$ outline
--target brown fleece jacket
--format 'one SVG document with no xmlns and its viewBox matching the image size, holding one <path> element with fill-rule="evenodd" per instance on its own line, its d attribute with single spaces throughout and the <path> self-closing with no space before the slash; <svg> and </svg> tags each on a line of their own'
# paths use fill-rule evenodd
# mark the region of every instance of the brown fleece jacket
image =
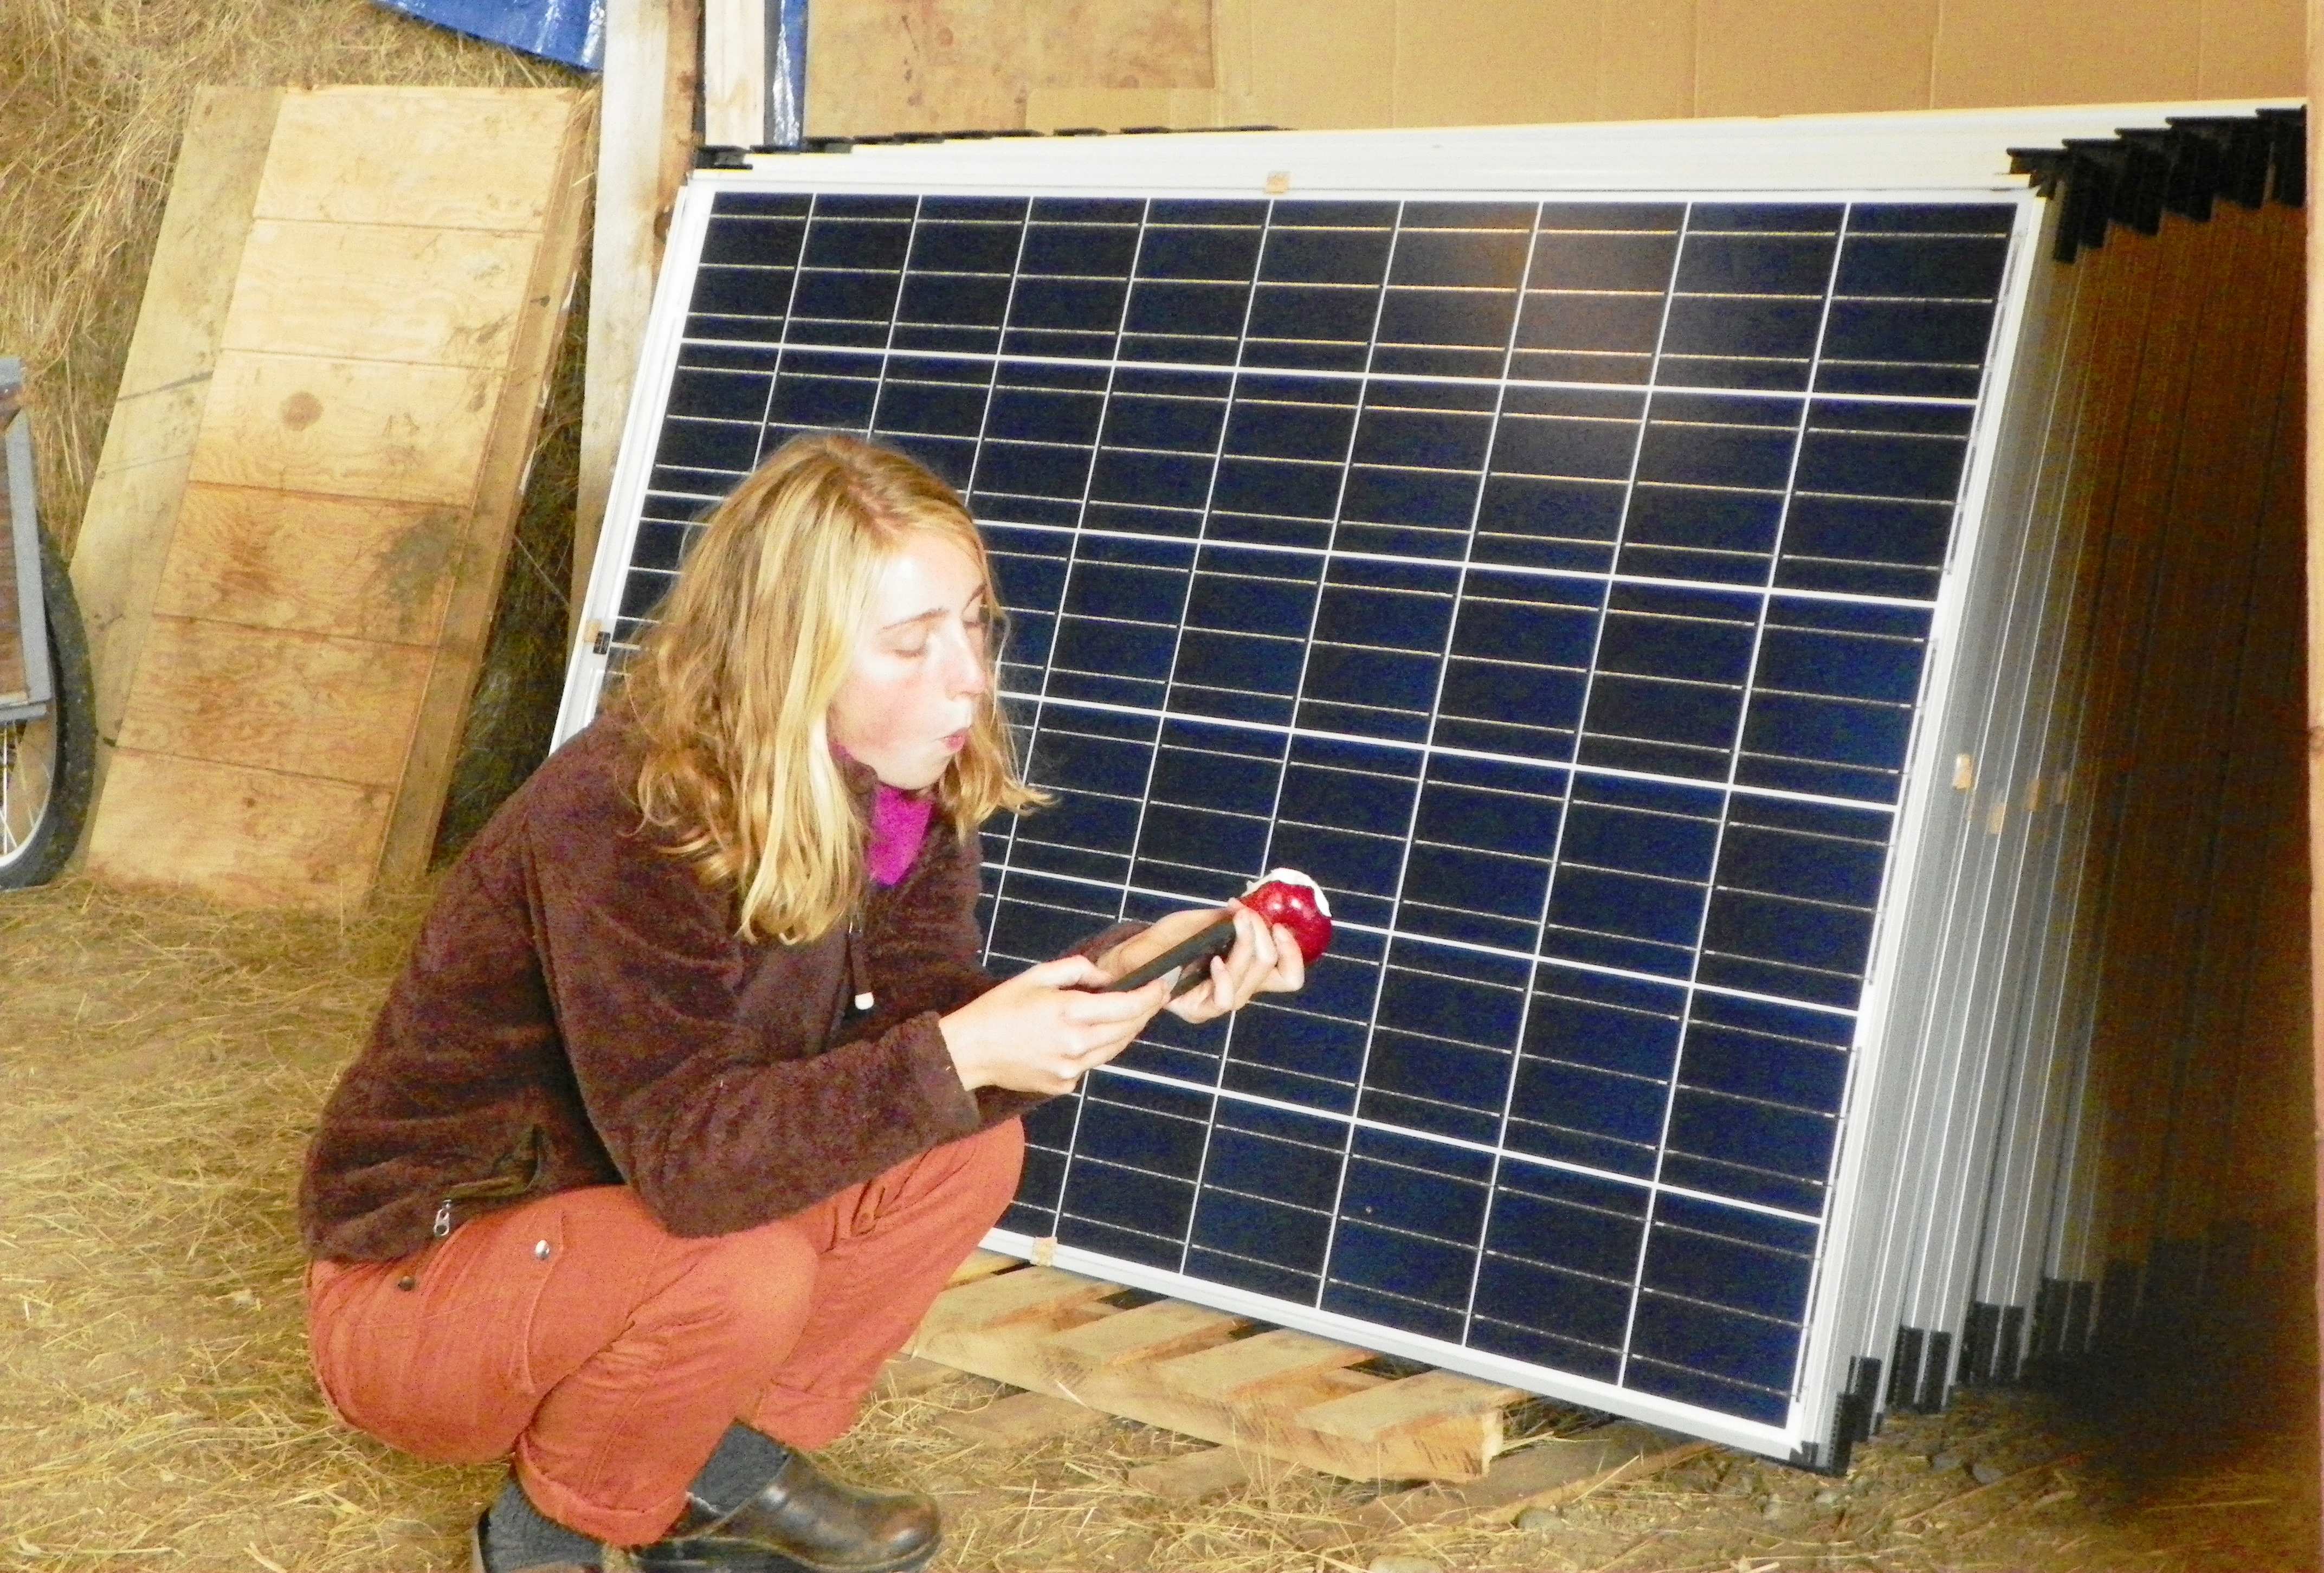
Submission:
<svg viewBox="0 0 2324 1573">
<path fill-rule="evenodd" d="M 936 1021 L 994 985 L 977 967 L 978 849 L 937 822 L 896 886 L 871 886 L 859 929 L 795 947 L 738 940 L 731 892 L 712 890 L 643 828 L 633 798 L 639 755 L 634 737 L 607 717 L 559 750 L 506 804 L 451 870 L 363 1051 L 333 1088 L 306 1160 L 300 1197 L 302 1239 L 313 1257 L 396 1259 L 478 1211 L 583 1186 L 626 1183 L 671 1233 L 694 1237 L 734 1232 L 787 1216 L 937 1144 L 966 1136 L 1040 1101 L 1030 1095 L 962 1087 Z M 852 1011 L 851 961 L 877 999 L 868 1014 Z M 867 810 L 874 779 L 851 760 L 842 763 Z M 1093 957 L 1132 930 L 1125 927 L 1075 948 Z"/>
</svg>

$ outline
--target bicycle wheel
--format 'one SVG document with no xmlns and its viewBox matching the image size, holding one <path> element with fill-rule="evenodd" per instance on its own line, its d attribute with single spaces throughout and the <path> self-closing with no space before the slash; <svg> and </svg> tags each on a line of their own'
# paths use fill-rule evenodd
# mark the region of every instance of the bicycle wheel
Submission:
<svg viewBox="0 0 2324 1573">
<path fill-rule="evenodd" d="M 64 565 L 44 535 L 42 539 L 42 582 L 54 693 L 45 713 L 31 719 L 0 724 L 0 890 L 44 884 L 60 873 L 78 846 L 89 808 L 95 758 L 93 681 L 83 626 Z"/>
</svg>

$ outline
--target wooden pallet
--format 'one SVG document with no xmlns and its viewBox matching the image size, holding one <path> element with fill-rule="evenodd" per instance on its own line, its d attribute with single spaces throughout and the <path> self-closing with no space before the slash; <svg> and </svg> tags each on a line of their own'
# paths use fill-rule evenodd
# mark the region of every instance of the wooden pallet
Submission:
<svg viewBox="0 0 2324 1573">
<path fill-rule="evenodd" d="M 1526 1395 L 1519 1390 L 1438 1370 L 1395 1378 L 1360 1368 L 1377 1359 L 1370 1351 L 1297 1331 L 1261 1328 L 1240 1317 L 1167 1299 L 1125 1308 L 1108 1303 L 1123 1286 L 980 1252 L 929 1310 L 910 1349 L 918 1375 L 899 1372 L 896 1388 L 924 1384 L 928 1361 L 1028 1390 L 982 1412 L 962 1430 L 997 1443 L 1019 1443 L 1111 1413 L 1220 1444 L 1227 1456 L 1193 1455 L 1148 1468 L 1143 1486 L 1167 1495 L 1194 1496 L 1237 1484 L 1267 1460 L 1304 1465 L 1351 1478 L 1471 1484 L 1383 1499 L 1383 1510 L 1400 1522 L 1417 1517 L 1474 1516 L 1572 1495 L 1621 1475 L 1651 1472 L 1702 1447 L 1641 1426 L 1615 1427 L 1588 1441 L 1533 1443 L 1502 1459 L 1505 1409 Z"/>
</svg>

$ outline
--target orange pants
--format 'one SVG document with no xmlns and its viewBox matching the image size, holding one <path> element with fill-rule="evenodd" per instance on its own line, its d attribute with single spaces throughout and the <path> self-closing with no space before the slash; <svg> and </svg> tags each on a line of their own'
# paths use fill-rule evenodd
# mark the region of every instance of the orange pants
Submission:
<svg viewBox="0 0 2324 1573">
<path fill-rule="evenodd" d="M 1022 1127 L 1013 1119 L 969 1139 L 938 1147 L 792 1217 L 724 1236 L 692 1239 L 668 1235 L 625 1187 L 571 1190 L 474 1219 L 424 1252 L 394 1263 L 317 1262 L 308 1276 L 309 1327 L 316 1374 L 334 1410 L 348 1423 L 399 1448 L 436 1461 L 477 1463 L 509 1455 L 526 1493 L 549 1517 L 613 1545 L 640 1545 L 659 1537 L 680 1513 L 688 1485 L 734 1420 L 798 1448 L 819 1448 L 846 1431 L 882 1364 L 905 1344 L 952 1271 L 1001 1214 L 1015 1191 L 1023 1149 Z"/>
</svg>

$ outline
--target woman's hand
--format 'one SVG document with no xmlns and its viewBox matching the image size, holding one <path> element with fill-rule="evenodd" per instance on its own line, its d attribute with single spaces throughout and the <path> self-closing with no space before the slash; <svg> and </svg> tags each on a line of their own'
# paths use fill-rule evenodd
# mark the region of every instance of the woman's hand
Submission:
<svg viewBox="0 0 2324 1573">
<path fill-rule="evenodd" d="M 1132 992 L 1096 993 L 1113 976 L 1083 957 L 1071 957 L 1032 967 L 940 1019 L 939 1025 L 959 1076 L 969 1091 L 988 1086 L 1051 1096 L 1070 1091 L 1084 1072 L 1117 1056 L 1167 1002 L 1170 974 Z"/>
<path fill-rule="evenodd" d="M 1171 1012 L 1192 1023 L 1208 1021 L 1239 1009 L 1260 992 L 1295 992 L 1305 985 L 1305 965 L 1301 948 L 1286 927 L 1268 924 L 1238 902 L 1230 905 L 1236 929 L 1235 945 L 1226 955 L 1210 958 L 1206 980 L 1169 1003 Z"/>
<path fill-rule="evenodd" d="M 1108 952 L 1100 964 L 1109 978 L 1122 976 L 1222 918 L 1231 916 L 1235 923 L 1235 945 L 1226 955 L 1209 958 L 1205 981 L 1168 1004 L 1172 1013 L 1191 1022 L 1205 1022 L 1240 1008 L 1260 992 L 1294 992 L 1305 985 L 1305 963 L 1298 945 L 1285 927 L 1268 923 L 1237 902 L 1222 909 L 1187 910 L 1170 914 Z"/>
</svg>

